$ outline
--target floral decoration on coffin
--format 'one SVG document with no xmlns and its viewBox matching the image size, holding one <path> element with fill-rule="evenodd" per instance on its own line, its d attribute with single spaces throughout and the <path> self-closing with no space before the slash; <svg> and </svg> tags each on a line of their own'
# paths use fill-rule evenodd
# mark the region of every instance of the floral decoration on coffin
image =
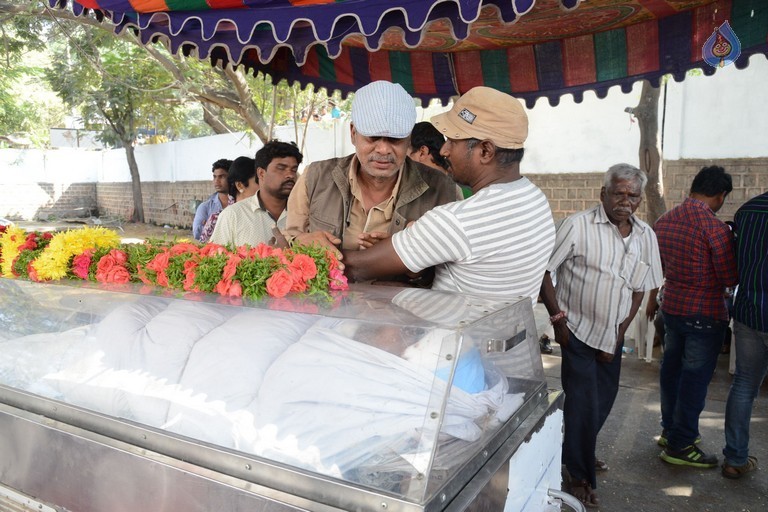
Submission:
<svg viewBox="0 0 768 512">
<path fill-rule="evenodd" d="M 203 245 L 184 241 L 174 242 L 150 240 L 140 244 L 122 244 L 116 232 L 103 228 L 85 228 L 55 233 L 28 232 L 13 226 L 5 226 L 0 228 L 0 274 L 7 278 L 19 277 L 37 281 L 52 281 L 62 279 L 78 279 L 107 284 L 138 283 L 191 292 L 209 292 L 227 296 L 254 299 L 269 297 L 281 298 L 289 294 L 328 295 L 329 291 L 348 289 L 347 281 L 334 254 L 316 245 L 295 245 L 285 249 L 276 248 L 263 244 L 231 248 L 211 243 Z"/>
</svg>

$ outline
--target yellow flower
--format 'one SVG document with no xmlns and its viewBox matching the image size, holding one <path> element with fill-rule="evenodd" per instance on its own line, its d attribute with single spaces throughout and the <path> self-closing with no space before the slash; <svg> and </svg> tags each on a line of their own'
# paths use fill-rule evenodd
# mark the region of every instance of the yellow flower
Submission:
<svg viewBox="0 0 768 512">
<path fill-rule="evenodd" d="M 57 280 L 66 276 L 69 264 L 72 258 L 88 249 L 105 248 L 116 248 L 120 243 L 120 238 L 115 231 L 99 227 L 86 227 L 81 229 L 65 231 L 54 235 L 49 244 L 32 264 L 40 280 Z"/>
<path fill-rule="evenodd" d="M 0 266 L 0 272 L 3 277 L 13 277 L 12 265 L 19 253 L 19 247 L 24 244 L 27 234 L 25 230 L 14 226 L 9 226 L 5 232 L 0 237 L 0 256 L 2 256 L 2 263 Z"/>
</svg>

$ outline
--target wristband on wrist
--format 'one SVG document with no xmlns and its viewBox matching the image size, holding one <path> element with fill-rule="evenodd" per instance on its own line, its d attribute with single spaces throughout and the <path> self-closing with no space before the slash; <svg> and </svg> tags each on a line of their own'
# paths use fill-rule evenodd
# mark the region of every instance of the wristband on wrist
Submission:
<svg viewBox="0 0 768 512">
<path fill-rule="evenodd" d="M 563 311 L 561 311 L 552 316 L 551 315 L 549 319 L 551 324 L 554 324 L 562 319 L 566 319 L 566 313 Z"/>
</svg>

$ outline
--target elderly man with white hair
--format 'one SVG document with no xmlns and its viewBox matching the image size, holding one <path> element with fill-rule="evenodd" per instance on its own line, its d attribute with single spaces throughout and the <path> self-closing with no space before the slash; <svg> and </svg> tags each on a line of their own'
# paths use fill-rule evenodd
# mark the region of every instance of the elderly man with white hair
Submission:
<svg viewBox="0 0 768 512">
<path fill-rule="evenodd" d="M 651 227 L 633 214 L 640 205 L 647 177 L 643 171 L 629 164 L 616 164 L 606 172 L 598 205 L 565 218 L 558 227 L 554 250 L 548 264 L 541 290 L 541 297 L 548 311 L 562 354 L 561 377 L 566 397 L 564 405 L 564 436 L 562 460 L 570 478 L 568 490 L 588 508 L 597 508 L 599 502 L 596 493 L 596 470 L 606 470 L 607 465 L 595 457 L 596 438 L 611 410 L 618 393 L 622 350 L 625 332 L 637 312 L 644 293 L 659 287 L 662 281 L 662 270 L 657 239 Z M 553 287 L 551 272 L 557 272 L 557 288 Z"/>
<path fill-rule="evenodd" d="M 352 104 L 350 134 L 356 152 L 349 156 L 315 162 L 308 167 L 296 183 L 288 202 L 287 226 L 283 231 L 287 238 L 306 245 L 315 242 L 340 249 L 355 250 L 369 247 L 392 234 L 403 230 L 409 222 L 417 219 L 436 206 L 461 199 L 461 193 L 449 177 L 438 171 L 407 158 L 410 136 L 416 120 L 416 112 L 413 99 L 400 85 L 384 81 L 377 81 L 363 87 L 356 92 Z"/>
</svg>

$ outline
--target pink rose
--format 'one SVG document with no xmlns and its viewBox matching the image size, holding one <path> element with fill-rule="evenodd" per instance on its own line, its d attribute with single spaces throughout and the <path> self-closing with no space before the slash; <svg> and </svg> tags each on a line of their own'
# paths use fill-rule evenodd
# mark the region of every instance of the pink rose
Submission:
<svg viewBox="0 0 768 512">
<path fill-rule="evenodd" d="M 228 251 L 224 246 L 212 243 L 209 243 L 200 249 L 199 254 L 204 257 L 213 256 L 227 253 Z"/>
<path fill-rule="evenodd" d="M 239 281 L 232 281 L 228 279 L 221 279 L 217 284 L 214 289 L 214 291 L 224 296 L 238 297 L 242 296 L 242 287 Z"/>
<path fill-rule="evenodd" d="M 235 275 L 237 270 L 237 266 L 240 262 L 241 258 L 233 253 L 229 258 L 223 269 L 222 274 L 222 280 L 231 280 Z"/>
<path fill-rule="evenodd" d="M 268 294 L 273 297 L 283 297 L 289 293 L 293 285 L 293 279 L 288 271 L 281 269 L 274 273 L 266 282 L 266 289 Z"/>
<path fill-rule="evenodd" d="M 257 256 L 262 259 L 269 258 L 272 254 L 272 247 L 263 243 L 259 243 L 255 248 Z"/>
<path fill-rule="evenodd" d="M 347 278 L 340 269 L 332 269 L 329 274 L 329 286 L 331 290 L 347 290 L 349 287 Z"/>
<path fill-rule="evenodd" d="M 107 282 L 111 283 L 120 284 L 124 284 L 130 282 L 130 274 L 125 267 L 116 265 L 110 269 L 107 273 Z"/>
<path fill-rule="evenodd" d="M 78 255 L 73 258 L 72 266 L 72 270 L 74 274 L 82 279 L 88 279 L 90 265 L 91 265 L 93 250 L 89 249 Z"/>
<path fill-rule="evenodd" d="M 189 253 L 198 254 L 199 250 L 197 246 L 191 243 L 178 243 L 171 247 L 170 250 L 171 255 L 174 256 L 182 254 Z"/>
<path fill-rule="evenodd" d="M 109 254 L 114 260 L 116 264 L 123 265 L 127 262 L 127 256 L 125 252 L 115 249 L 111 249 Z"/>
<path fill-rule="evenodd" d="M 110 252 L 100 258 L 97 264 L 97 274 L 104 274 L 108 272 L 111 268 L 117 264 L 114 258 Z"/>
</svg>

